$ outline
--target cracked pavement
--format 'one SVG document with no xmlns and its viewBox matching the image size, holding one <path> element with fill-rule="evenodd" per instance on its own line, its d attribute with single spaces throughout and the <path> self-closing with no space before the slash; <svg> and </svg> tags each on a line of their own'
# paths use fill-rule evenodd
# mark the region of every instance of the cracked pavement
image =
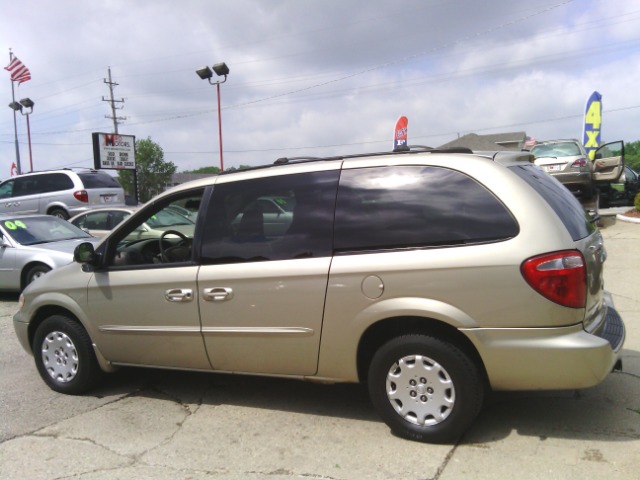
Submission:
<svg viewBox="0 0 640 480">
<path fill-rule="evenodd" d="M 579 391 L 499 393 L 492 395 L 478 419 L 457 445 L 427 445 L 394 437 L 373 411 L 363 385 L 321 385 L 281 379 L 127 368 L 106 377 L 99 389 L 80 397 L 60 395 L 48 389 L 40 379 L 30 356 L 21 349 L 13 332 L 12 317 L 17 308 L 16 295 L 0 295 L 0 418 L 0 479 L 151 479 L 155 480 L 198 479 L 206 480 L 377 479 L 453 480 L 462 478 L 485 479 L 635 479 L 640 466 L 640 293 L 637 280 L 640 269 L 640 225 L 605 219 L 602 230 L 608 255 L 605 270 L 605 282 L 627 326 L 622 372 L 614 372 L 598 387 Z"/>
</svg>

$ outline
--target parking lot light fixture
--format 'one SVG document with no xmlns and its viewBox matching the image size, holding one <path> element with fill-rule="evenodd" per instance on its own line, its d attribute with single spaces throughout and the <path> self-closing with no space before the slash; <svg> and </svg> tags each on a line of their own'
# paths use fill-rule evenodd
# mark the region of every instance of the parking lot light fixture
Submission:
<svg viewBox="0 0 640 480">
<path fill-rule="evenodd" d="M 26 118 L 27 125 L 28 143 L 29 151 L 30 167 L 30 171 L 33 171 L 33 165 L 32 152 L 30 130 L 30 126 L 29 115 L 33 112 L 33 108 L 35 104 L 30 98 L 22 98 L 19 103 L 21 112 Z M 17 103 L 16 101 L 12 103 Z"/>
<path fill-rule="evenodd" d="M 206 66 L 196 70 L 196 72 L 200 78 L 204 80 L 211 79 L 213 75 L 213 73 L 211 69 L 207 66 Z"/>
<path fill-rule="evenodd" d="M 29 98 L 24 98 L 20 100 L 20 103 L 23 107 L 32 109 L 35 103 Z"/>
<path fill-rule="evenodd" d="M 213 71 L 207 66 L 201 68 L 195 71 L 202 80 L 207 80 L 212 85 L 216 85 L 217 93 L 218 123 L 219 143 L 220 161 L 220 171 L 224 171 L 223 156 L 222 136 L 221 115 L 220 84 L 225 82 L 230 71 L 228 66 L 223 62 L 213 65 Z M 221 80 L 213 81 L 213 75 L 214 71 L 218 77 L 225 77 Z"/>
<path fill-rule="evenodd" d="M 213 71 L 219 76 L 224 76 L 225 78 L 225 79 L 222 83 L 226 80 L 226 77 L 229 73 L 229 69 L 226 63 L 222 62 L 222 63 L 215 64 L 213 67 Z"/>
</svg>

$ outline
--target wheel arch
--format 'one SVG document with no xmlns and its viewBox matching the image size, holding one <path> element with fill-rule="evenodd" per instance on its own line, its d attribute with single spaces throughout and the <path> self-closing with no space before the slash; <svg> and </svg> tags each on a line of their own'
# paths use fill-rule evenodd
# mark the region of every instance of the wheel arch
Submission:
<svg viewBox="0 0 640 480">
<path fill-rule="evenodd" d="M 33 345 L 34 336 L 36 331 L 42 322 L 53 315 L 62 315 L 79 324 L 84 328 L 81 321 L 69 310 L 63 307 L 56 305 L 47 305 L 38 309 L 34 314 L 29 323 L 28 330 L 28 335 L 29 345 Z"/>
<path fill-rule="evenodd" d="M 370 363 L 375 353 L 383 344 L 396 337 L 409 334 L 419 334 L 432 336 L 454 344 L 470 357 L 478 366 L 481 371 L 485 381 L 488 385 L 488 379 L 485 366 L 479 353 L 471 341 L 461 332 L 451 325 L 436 319 L 414 316 L 404 316 L 402 317 L 394 317 L 381 320 L 369 326 L 360 339 L 357 352 L 357 365 L 358 377 L 361 382 L 366 382 Z"/>
<path fill-rule="evenodd" d="M 29 271 L 34 267 L 40 265 L 46 267 L 51 270 L 55 267 L 41 260 L 33 260 L 24 266 L 21 271 L 20 276 L 20 292 L 25 288 L 27 284 L 26 282 Z"/>
<path fill-rule="evenodd" d="M 52 215 L 54 211 L 58 210 L 63 211 L 67 219 L 70 218 L 70 214 L 67 208 L 64 204 L 54 203 L 47 205 L 46 214 L 48 215 Z"/>
<path fill-rule="evenodd" d="M 91 339 L 91 333 L 77 316 L 70 310 L 62 306 L 49 304 L 41 307 L 35 312 L 30 322 L 27 330 L 29 346 L 33 351 L 33 343 L 37 329 L 46 319 L 54 315 L 61 315 L 76 323 L 85 330 Z M 117 370 L 117 367 L 113 366 L 103 355 L 94 342 L 92 340 L 93 351 L 99 366 L 103 371 L 108 373 Z"/>
</svg>

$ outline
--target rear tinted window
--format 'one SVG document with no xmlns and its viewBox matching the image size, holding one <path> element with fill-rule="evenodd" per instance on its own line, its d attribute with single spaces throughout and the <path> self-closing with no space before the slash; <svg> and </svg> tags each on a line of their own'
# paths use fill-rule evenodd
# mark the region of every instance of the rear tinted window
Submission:
<svg viewBox="0 0 640 480">
<path fill-rule="evenodd" d="M 79 178 L 82 180 L 83 184 L 86 189 L 97 188 L 122 188 L 118 181 L 113 177 L 105 173 L 97 172 L 95 173 L 78 173 Z"/>
<path fill-rule="evenodd" d="M 562 221 L 574 241 L 576 241 L 589 235 L 595 230 L 595 225 L 591 222 L 587 213 L 572 193 L 554 178 L 535 166 L 531 165 L 520 165 L 508 167 L 536 190 L 550 206 Z"/>
<path fill-rule="evenodd" d="M 40 190 L 44 193 L 49 192 L 56 192 L 65 190 L 69 190 L 73 188 L 73 182 L 69 176 L 63 173 L 54 173 L 50 174 L 40 175 L 36 177 L 40 186 Z"/>
<path fill-rule="evenodd" d="M 471 178 L 459 172 L 445 168 L 414 166 L 391 167 L 344 170 L 341 176 L 336 213 L 334 246 L 337 251 L 346 251 L 445 245 L 455 245 L 503 240 L 517 235 L 519 228 L 509 211 L 491 192 Z"/>
</svg>

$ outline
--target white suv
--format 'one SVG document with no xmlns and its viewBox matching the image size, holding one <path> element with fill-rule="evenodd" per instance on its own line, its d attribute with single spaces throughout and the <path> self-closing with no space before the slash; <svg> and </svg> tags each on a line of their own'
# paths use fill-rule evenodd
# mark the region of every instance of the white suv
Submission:
<svg viewBox="0 0 640 480">
<path fill-rule="evenodd" d="M 0 213 L 17 214 L 49 214 L 65 219 L 91 209 L 107 206 L 124 206 L 125 200 L 124 190 L 117 180 L 106 173 L 88 169 L 76 170 L 63 169 L 54 171 L 33 172 L 6 180 L 0 184 Z"/>
</svg>

